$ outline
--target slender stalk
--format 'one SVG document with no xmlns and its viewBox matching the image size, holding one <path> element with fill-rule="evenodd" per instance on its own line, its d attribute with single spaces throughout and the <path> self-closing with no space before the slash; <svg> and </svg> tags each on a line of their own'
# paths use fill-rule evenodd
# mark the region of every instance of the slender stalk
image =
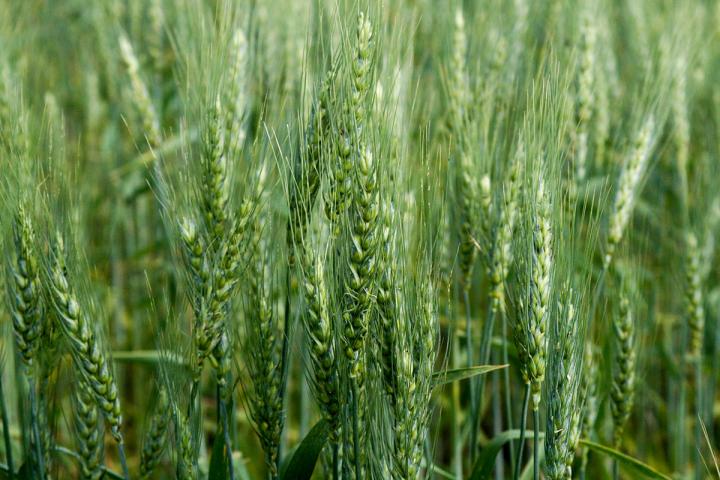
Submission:
<svg viewBox="0 0 720 480">
<path fill-rule="evenodd" d="M 228 470 L 229 480 L 235 480 L 234 469 L 232 459 L 232 443 L 230 437 L 230 425 L 228 413 L 227 403 L 220 392 L 220 388 L 218 385 L 217 390 L 218 406 L 223 437 L 228 457 Z"/>
<path fill-rule="evenodd" d="M 498 375 L 494 375 L 492 379 L 492 401 L 493 423 L 493 435 L 496 436 L 502 432 L 502 407 L 500 395 L 500 378 Z M 505 477 L 505 463 L 502 453 L 496 457 L 495 468 L 495 476 L 496 480 L 503 480 Z M 495 362 L 496 355 L 493 355 L 493 362 Z"/>
<path fill-rule="evenodd" d="M 450 410 L 451 418 L 451 429 L 453 441 L 453 461 L 454 473 L 457 478 L 463 478 L 462 451 L 463 447 L 460 433 L 461 433 L 460 419 L 458 414 L 460 410 L 460 387 L 458 382 L 453 382 L 451 387 L 452 407 Z M 450 353 L 451 357 L 450 361 L 453 368 L 459 368 L 457 355 L 459 350 L 459 343 L 456 333 L 456 322 L 453 314 L 452 301 L 448 301 L 446 307 L 446 314 L 450 327 L 449 341 L 452 346 Z"/>
<path fill-rule="evenodd" d="M 527 415 L 531 392 L 531 387 L 529 383 L 525 387 L 525 391 L 521 414 L 520 425 L 520 434 L 518 452 L 515 461 L 513 472 L 513 479 L 518 480 L 522 464 L 524 450 Z"/>
<path fill-rule="evenodd" d="M 3 436 L 5 445 L 6 459 L 8 470 L 8 476 L 9 480 L 14 480 L 14 465 L 12 453 L 12 445 L 9 432 L 10 426 L 7 411 L 3 386 L 2 375 L 0 375 L 0 412 L 3 428 Z"/>
<path fill-rule="evenodd" d="M 474 463 L 477 446 L 477 436 L 480 420 L 480 412 L 482 408 L 486 375 L 482 375 L 476 381 L 477 400 L 472 406 L 470 419 L 471 423 L 470 434 L 470 451 L 471 463 Z M 492 336 L 495 312 L 496 311 L 491 300 L 483 329 L 479 361 L 481 365 L 488 364 L 490 356 Z"/>
<path fill-rule="evenodd" d="M 533 480 L 539 480 L 539 410 L 535 409 L 533 412 L 534 433 L 533 446 Z"/>
<path fill-rule="evenodd" d="M 358 389 L 356 380 L 353 378 L 351 379 L 352 385 L 352 410 L 353 432 L 353 443 L 355 462 L 355 478 L 358 480 L 362 479 L 362 473 L 360 457 L 359 432 L 359 428 L 358 407 L 359 409 L 358 400 Z"/>
<path fill-rule="evenodd" d="M 228 412 L 224 401 L 222 401 L 222 407 L 224 422 L 224 434 L 226 447 L 228 451 L 228 459 L 229 479 L 234 480 L 235 476 L 234 473 L 234 469 L 232 453 L 231 443 L 229 427 L 229 423 Z"/>
<path fill-rule="evenodd" d="M 701 447 L 703 444 L 703 437 L 701 423 L 703 416 L 703 401 L 702 368 L 702 356 L 695 359 L 695 365 L 696 404 L 695 433 L 695 474 L 696 480 L 703 480 L 704 477 L 701 465 L 703 464 L 701 451 Z"/>
<path fill-rule="evenodd" d="M 288 268 L 286 272 L 286 287 L 285 310 L 285 317 L 280 365 L 282 370 L 282 377 L 280 383 L 280 388 L 279 397 L 282 405 L 285 406 L 285 396 L 287 389 L 289 366 L 289 340 L 292 320 L 291 313 L 292 277 L 292 271 Z M 284 428 L 284 422 L 281 422 L 280 429 L 281 427 L 280 440 L 278 447 L 277 461 L 278 465 L 282 465 L 282 453 L 284 442 L 285 429 Z"/>
<path fill-rule="evenodd" d="M 467 354 L 467 367 L 470 368 L 474 366 L 473 361 L 473 343 L 472 338 L 471 315 L 471 309 L 469 291 L 469 286 L 463 286 L 463 301 L 465 309 L 465 330 Z M 470 405 L 475 405 L 476 401 L 476 390 L 475 385 L 472 381 L 469 385 L 470 401 Z"/>
<path fill-rule="evenodd" d="M 507 430 L 513 430 L 512 411 L 511 392 L 510 369 L 506 367 L 503 372 L 505 409 L 506 423 Z M 502 337 L 503 341 L 502 346 L 502 362 L 505 366 L 509 364 L 509 357 L 507 345 L 508 340 L 507 327 L 507 319 L 503 308 L 501 312 Z M 510 465 L 515 465 L 516 461 L 515 443 L 510 441 Z M 523 414 L 526 415 L 527 411 Z"/>
<path fill-rule="evenodd" d="M 124 442 L 121 437 L 117 443 L 119 460 L 121 465 L 123 476 L 125 480 L 130 480 L 129 468 L 128 467 L 127 460 L 124 447 Z"/>
<path fill-rule="evenodd" d="M 35 449 L 36 460 L 35 464 L 38 470 L 39 478 L 45 478 L 45 474 L 46 472 L 44 462 L 44 456 L 42 450 L 42 440 L 38 423 L 38 414 L 36 396 L 33 377 L 29 377 L 29 396 L 30 402 L 32 431 L 35 441 L 34 449 Z"/>
</svg>

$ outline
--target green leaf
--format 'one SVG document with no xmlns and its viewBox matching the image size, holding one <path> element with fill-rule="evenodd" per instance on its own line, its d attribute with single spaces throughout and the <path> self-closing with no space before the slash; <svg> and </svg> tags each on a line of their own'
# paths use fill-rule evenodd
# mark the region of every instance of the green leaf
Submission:
<svg viewBox="0 0 720 480">
<path fill-rule="evenodd" d="M 223 435 L 217 435 L 215 438 L 209 468 L 208 480 L 226 480 L 228 471 L 228 458 Z M 219 434 L 223 432 L 218 429 Z"/>
<path fill-rule="evenodd" d="M 431 467 L 432 472 L 436 474 L 437 476 L 450 480 L 457 480 L 457 478 L 451 473 L 443 469 L 434 463 Z"/>
<path fill-rule="evenodd" d="M 486 365 L 461 368 L 436 372 L 433 373 L 433 381 L 434 387 L 438 387 L 450 383 L 463 380 L 504 368 L 508 366 L 507 364 L 503 365 Z"/>
<path fill-rule="evenodd" d="M 137 350 L 135 351 L 113 351 L 111 357 L 114 361 L 119 363 L 138 364 L 157 365 L 163 362 L 170 362 L 182 366 L 186 366 L 187 362 L 182 356 L 174 352 L 158 350 Z"/>
<path fill-rule="evenodd" d="M 507 442 L 521 438 L 520 437 L 521 430 L 508 430 L 497 435 L 483 447 L 474 465 L 468 480 L 483 480 L 491 478 L 497 455 L 502 449 Z M 533 431 L 525 431 L 525 439 L 532 439 L 534 435 Z M 544 432 L 539 432 L 539 438 L 544 438 Z"/>
<path fill-rule="evenodd" d="M 610 447 L 586 440 L 580 440 L 580 444 L 598 453 L 602 453 L 619 462 L 620 465 L 648 479 L 672 480 L 670 476 L 658 472 L 648 465 L 633 457 L 629 456 Z"/>
<path fill-rule="evenodd" d="M 284 462 L 280 470 L 280 480 L 309 480 L 314 470 L 318 458 L 327 441 L 328 436 L 330 433 L 330 426 L 326 419 L 320 419 L 305 437 L 293 453 L 291 457 Z"/>
</svg>

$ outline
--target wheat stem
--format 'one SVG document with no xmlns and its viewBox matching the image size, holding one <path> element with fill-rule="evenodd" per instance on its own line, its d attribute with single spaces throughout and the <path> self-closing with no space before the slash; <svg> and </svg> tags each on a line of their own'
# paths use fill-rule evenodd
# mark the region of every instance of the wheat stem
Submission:
<svg viewBox="0 0 720 480">
<path fill-rule="evenodd" d="M 523 457 L 525 440 L 525 435 L 528 410 L 531 393 L 531 387 L 528 382 L 525 386 L 525 390 L 521 412 L 519 445 L 514 467 L 513 472 L 513 479 L 516 480 L 519 478 Z"/>
<path fill-rule="evenodd" d="M 14 466 L 12 450 L 12 445 L 10 435 L 10 425 L 6 406 L 2 375 L 0 375 L 0 417 L 2 421 L 3 431 L 3 436 L 5 447 L 6 460 L 8 468 L 8 476 L 9 480 L 14 480 Z"/>
<path fill-rule="evenodd" d="M 360 434 L 359 411 L 358 413 L 359 405 L 358 399 L 359 391 L 356 377 L 351 377 L 352 391 L 352 405 L 353 439 L 355 478 L 356 480 L 360 480 L 364 478 L 362 474 L 362 466 L 360 448 Z"/>
<path fill-rule="evenodd" d="M 459 413 L 461 408 L 460 401 L 460 386 L 458 382 L 453 382 L 451 388 L 451 406 L 450 410 L 451 416 L 451 430 L 453 441 L 453 467 L 454 473 L 457 478 L 463 478 L 463 441 L 460 434 L 462 429 L 460 425 L 461 421 Z M 449 340 L 451 346 L 450 351 L 450 360 L 452 368 L 459 368 L 459 362 L 458 355 L 460 348 L 460 344 L 456 334 L 456 317 L 453 313 L 453 302 L 449 301 L 446 304 L 446 318 L 451 319 L 450 327 Z M 456 282 L 452 282 L 454 283 L 452 295 L 454 295 L 457 288 Z"/>
<path fill-rule="evenodd" d="M 484 392 L 485 389 L 486 375 L 482 375 L 477 381 L 477 388 L 476 386 L 477 397 L 471 408 L 471 412 L 470 419 L 471 423 L 470 438 L 470 451 L 471 463 L 474 461 L 477 448 L 477 434 L 480 427 L 480 412 L 483 406 Z M 483 327 L 482 338 L 480 349 L 480 356 L 479 360 L 480 364 L 488 364 L 490 357 L 492 336 L 494 328 L 494 324 L 497 302 L 491 300 Z"/>
<path fill-rule="evenodd" d="M 221 392 L 220 386 L 218 386 L 217 391 L 218 405 L 220 420 L 219 425 L 222 435 L 222 440 L 225 444 L 228 458 L 228 462 L 227 464 L 228 468 L 227 472 L 229 480 L 234 480 L 235 476 L 232 458 L 232 444 L 230 436 L 230 425 L 227 404 Z"/>
<path fill-rule="evenodd" d="M 281 373 L 279 399 L 280 405 L 284 407 L 288 380 L 288 374 L 290 367 L 289 348 L 290 344 L 289 340 L 291 332 L 292 315 L 291 311 L 292 299 L 292 272 L 289 267 L 286 272 L 285 319 L 283 329 L 283 335 L 280 361 Z M 280 426 L 280 441 L 278 447 L 278 464 L 280 464 L 282 459 L 282 449 L 284 442 L 284 421 Z"/>
<path fill-rule="evenodd" d="M 696 401 L 695 428 L 695 472 L 696 480 L 703 480 L 705 477 L 701 468 L 702 460 L 701 446 L 703 443 L 702 424 L 703 414 L 703 385 L 702 362 L 699 358 L 694 362 L 696 396 L 695 401 Z"/>
<path fill-rule="evenodd" d="M 471 323 L 472 320 L 471 313 L 470 297 L 468 288 L 463 288 L 463 301 L 465 309 L 465 328 L 467 356 L 466 363 L 467 367 L 470 368 L 474 366 L 473 359 L 473 347 Z M 470 405 L 475 405 L 476 401 L 476 385 L 472 381 L 469 386 L 470 396 Z"/>
<path fill-rule="evenodd" d="M 35 458 L 35 465 L 38 470 L 39 478 L 46 478 L 46 473 L 44 461 L 44 456 L 42 450 L 42 440 L 40 433 L 38 418 L 38 408 L 35 389 L 35 384 L 32 377 L 29 377 L 29 389 L 28 387 L 31 415 L 31 423 L 32 433 L 34 437 Z"/>
<path fill-rule="evenodd" d="M 539 410 L 534 408 L 533 413 L 533 426 L 534 430 L 533 447 L 533 479 L 538 480 L 539 476 L 539 414 Z"/>
<path fill-rule="evenodd" d="M 118 455 L 122 470 L 125 480 L 130 480 L 129 468 L 128 467 L 126 455 L 124 446 L 124 442 L 121 437 L 120 440 L 117 440 Z"/>
<path fill-rule="evenodd" d="M 513 429 L 511 391 L 510 368 L 505 368 L 503 372 L 503 387 L 505 403 L 505 411 L 506 427 L 508 431 Z M 502 364 L 507 365 L 509 364 L 508 342 L 507 319 L 504 310 L 501 314 L 502 334 L 503 341 L 501 354 L 502 358 Z M 516 462 L 516 451 L 514 442 L 510 442 L 510 465 L 513 466 Z"/>
</svg>

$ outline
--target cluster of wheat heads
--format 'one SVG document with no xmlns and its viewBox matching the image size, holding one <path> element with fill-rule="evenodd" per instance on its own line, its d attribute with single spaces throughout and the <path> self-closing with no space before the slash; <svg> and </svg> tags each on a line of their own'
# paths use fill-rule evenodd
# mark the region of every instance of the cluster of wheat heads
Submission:
<svg viewBox="0 0 720 480">
<path fill-rule="evenodd" d="M 400 0 L 233 0 L 0 1 L 0 242 L 3 294 L 0 315 L 0 478 L 234 479 L 716 478 L 720 476 L 714 454 L 720 441 L 720 273 L 716 260 L 720 199 L 714 184 L 720 159 L 720 29 L 720 5 L 702 0 L 511 0 L 464 1 Z"/>
</svg>

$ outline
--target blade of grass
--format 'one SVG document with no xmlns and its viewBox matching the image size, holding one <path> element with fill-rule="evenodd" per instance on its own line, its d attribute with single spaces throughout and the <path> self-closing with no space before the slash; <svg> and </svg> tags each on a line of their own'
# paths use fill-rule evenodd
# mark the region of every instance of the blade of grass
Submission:
<svg viewBox="0 0 720 480">
<path fill-rule="evenodd" d="M 648 465 L 637 459 L 604 445 L 582 439 L 580 444 L 598 453 L 601 453 L 616 461 L 621 465 L 640 475 L 644 478 L 662 480 L 671 480 L 671 477 L 657 471 Z"/>
<path fill-rule="evenodd" d="M 435 388 L 451 383 L 467 379 L 486 374 L 490 372 L 508 367 L 507 363 L 506 365 L 485 365 L 469 367 L 465 367 L 454 369 L 436 372 L 433 373 L 433 384 Z"/>
</svg>

